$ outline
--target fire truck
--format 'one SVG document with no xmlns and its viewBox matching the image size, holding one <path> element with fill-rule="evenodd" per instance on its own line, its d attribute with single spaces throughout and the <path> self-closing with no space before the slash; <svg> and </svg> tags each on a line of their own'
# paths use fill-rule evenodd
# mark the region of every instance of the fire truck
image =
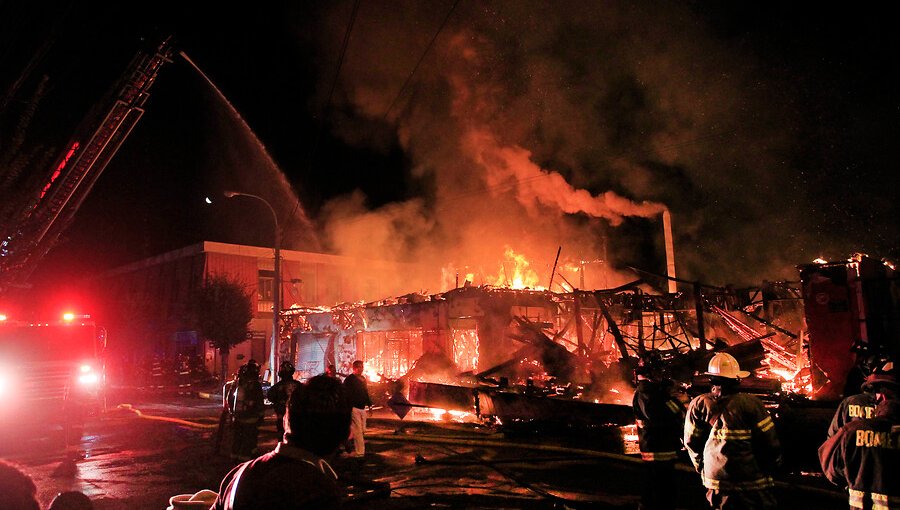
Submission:
<svg viewBox="0 0 900 510">
<path fill-rule="evenodd" d="M 16 144 L 5 146 L 0 160 L 16 163 L 0 167 L 0 266 L 0 295 L 13 304 L 31 285 L 29 278 L 41 260 L 57 243 L 104 170 L 144 113 L 144 106 L 160 70 L 170 59 L 173 49 L 170 38 L 148 43 L 140 49 L 108 92 L 87 112 L 69 140 L 60 147 L 52 139 L 46 155 L 56 154 L 55 159 L 40 159 Z M 36 416 L 75 427 L 80 425 L 86 415 L 103 408 L 105 380 L 103 356 L 106 343 L 106 330 L 96 325 L 90 316 L 70 313 L 52 319 L 26 320 L 0 313 L 0 430 L 7 430 L 10 423 L 15 425 Z M 42 80 L 37 86 L 29 108 L 25 108 L 14 122 L 23 132 L 30 123 L 45 84 Z M 11 96 L 0 97 L 0 115 L 4 112 Z M 18 80 L 24 84 L 30 73 L 30 65 Z"/>
<path fill-rule="evenodd" d="M 0 401 L 0 424 L 5 428 L 40 421 L 80 428 L 85 418 L 102 410 L 104 406 L 106 381 L 104 357 L 106 342 L 106 330 L 95 323 L 89 315 L 66 313 L 54 320 L 40 321 L 24 321 L 0 315 Z"/>
</svg>

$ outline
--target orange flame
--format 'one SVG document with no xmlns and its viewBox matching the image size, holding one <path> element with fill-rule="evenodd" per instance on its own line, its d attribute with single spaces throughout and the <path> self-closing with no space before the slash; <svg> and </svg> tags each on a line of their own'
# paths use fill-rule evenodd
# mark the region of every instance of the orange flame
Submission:
<svg viewBox="0 0 900 510">
<path fill-rule="evenodd" d="M 516 252 L 512 248 L 507 247 L 504 253 L 504 259 L 500 266 L 496 277 L 486 277 L 487 283 L 497 286 L 506 287 L 514 289 L 521 289 L 530 288 L 538 290 L 544 290 L 544 288 L 538 285 L 540 279 L 536 272 L 530 268 L 530 263 L 524 255 Z"/>
<path fill-rule="evenodd" d="M 475 416 L 474 413 L 470 412 L 453 410 L 448 410 L 436 408 L 430 408 L 429 410 L 431 417 L 434 421 L 453 421 L 461 423 L 474 420 Z"/>
<path fill-rule="evenodd" d="M 374 367 L 370 365 L 370 361 L 364 362 L 363 376 L 370 382 L 377 383 L 382 381 L 382 377 Z"/>
</svg>

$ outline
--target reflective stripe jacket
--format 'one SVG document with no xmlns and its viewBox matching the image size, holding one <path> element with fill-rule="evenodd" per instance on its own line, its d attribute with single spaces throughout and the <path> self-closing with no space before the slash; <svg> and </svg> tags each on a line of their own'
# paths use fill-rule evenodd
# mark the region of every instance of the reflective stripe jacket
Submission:
<svg viewBox="0 0 900 510">
<path fill-rule="evenodd" d="M 827 436 L 831 437 L 836 434 L 839 429 L 851 421 L 864 418 L 869 419 L 874 417 L 876 404 L 874 395 L 870 393 L 860 393 L 862 394 L 852 395 L 844 399 L 838 407 L 828 430 Z"/>
<path fill-rule="evenodd" d="M 682 446 L 681 441 L 683 422 L 685 413 L 683 405 L 672 394 L 673 384 L 669 381 L 658 382 L 649 380 L 639 380 L 633 399 L 633 407 L 639 432 L 639 443 L 642 459 L 646 461 L 665 461 L 674 460 Z"/>
<path fill-rule="evenodd" d="M 870 508 L 874 510 L 900 509 L 900 402 L 893 403 L 890 413 L 870 419 L 855 420 L 845 425 L 819 448 L 819 458 L 825 476 L 834 483 L 840 486 L 849 488 L 849 502 L 851 508 Z"/>
<path fill-rule="evenodd" d="M 258 380 L 241 380 L 233 389 L 230 399 L 235 421 L 246 423 L 255 423 L 262 419 L 265 410 L 264 397 L 261 386 Z"/>
<path fill-rule="evenodd" d="M 773 487 L 774 483 L 771 474 L 781 463 L 780 446 L 772 419 L 759 399 L 748 394 L 740 393 L 718 396 L 712 392 L 695 397 L 688 407 L 684 432 L 684 442 L 694 467 L 700 474 L 705 488 L 717 490 L 758 490 Z"/>
</svg>

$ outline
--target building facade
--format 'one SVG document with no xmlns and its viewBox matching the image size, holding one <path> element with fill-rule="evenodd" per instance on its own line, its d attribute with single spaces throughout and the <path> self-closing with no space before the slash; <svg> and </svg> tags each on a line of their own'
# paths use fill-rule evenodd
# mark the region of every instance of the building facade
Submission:
<svg viewBox="0 0 900 510">
<path fill-rule="evenodd" d="M 110 326 L 110 354 L 132 363 L 151 357 L 175 359 L 181 355 L 199 356 L 212 373 L 219 366 L 218 353 L 194 330 L 191 297 L 208 275 L 222 275 L 245 286 L 251 299 L 254 316 L 249 326 L 248 339 L 230 351 L 229 366 L 233 368 L 251 358 L 258 360 L 265 370 L 272 325 L 274 278 L 274 252 L 268 248 L 205 241 L 200 243 L 123 266 L 99 275 L 89 283 L 101 306 L 100 317 Z M 332 306 L 339 303 L 364 301 L 402 292 L 397 286 L 404 268 L 402 264 L 358 259 L 328 254 L 281 250 L 281 308 Z"/>
</svg>

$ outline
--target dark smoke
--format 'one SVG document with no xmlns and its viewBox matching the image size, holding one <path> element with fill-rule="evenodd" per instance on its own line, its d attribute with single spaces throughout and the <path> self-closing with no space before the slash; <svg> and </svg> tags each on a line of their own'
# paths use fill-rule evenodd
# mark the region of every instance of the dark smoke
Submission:
<svg viewBox="0 0 900 510">
<path fill-rule="evenodd" d="M 362 193 L 334 200 L 326 209 L 328 243 L 341 253 L 418 261 L 437 278 L 437 268 L 450 265 L 495 273 L 507 247 L 526 256 L 547 277 L 558 245 L 568 261 L 603 259 L 606 231 L 612 240 L 639 236 L 652 236 L 649 242 L 633 243 L 634 248 L 610 247 L 612 267 L 663 259 L 659 213 L 666 206 L 672 211 L 679 276 L 716 282 L 755 283 L 764 278 L 794 278 L 794 267 L 831 248 L 837 238 L 815 226 L 815 210 L 798 177 L 806 170 L 799 161 L 797 93 L 784 75 L 772 73 L 756 53 L 717 37 L 689 4 L 607 2 L 460 2 L 405 92 L 390 112 L 386 110 L 451 6 L 450 2 L 362 3 L 346 54 L 335 99 L 345 116 L 330 126 L 349 143 L 371 143 L 392 132 L 411 163 L 410 178 L 424 183 L 424 196 L 369 211 Z M 323 57 L 322 90 L 332 76 L 325 63 L 335 61 L 350 10 L 349 1 L 335 6 L 319 35 Z M 611 286 L 629 277 L 606 275 L 604 283 Z"/>
</svg>

